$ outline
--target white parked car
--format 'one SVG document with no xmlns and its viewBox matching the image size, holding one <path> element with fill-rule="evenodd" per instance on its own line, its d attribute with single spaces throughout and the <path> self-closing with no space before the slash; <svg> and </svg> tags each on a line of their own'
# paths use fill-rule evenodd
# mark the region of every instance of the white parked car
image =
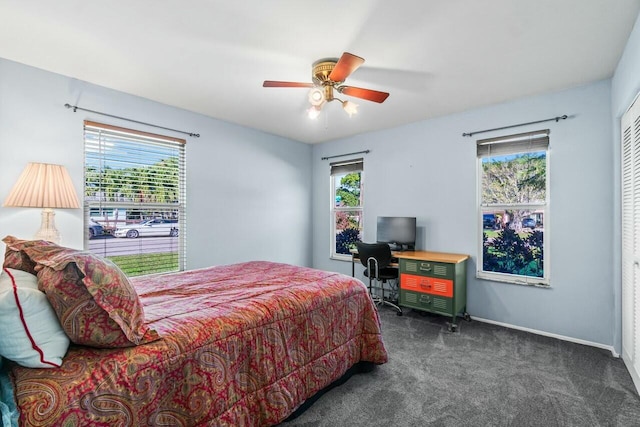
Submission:
<svg viewBox="0 0 640 427">
<path fill-rule="evenodd" d="M 178 224 L 178 220 L 164 219 L 153 219 L 140 222 L 141 223 L 118 227 L 113 234 L 116 237 L 136 238 L 140 236 L 166 236 L 177 237 L 179 233 Z"/>
</svg>

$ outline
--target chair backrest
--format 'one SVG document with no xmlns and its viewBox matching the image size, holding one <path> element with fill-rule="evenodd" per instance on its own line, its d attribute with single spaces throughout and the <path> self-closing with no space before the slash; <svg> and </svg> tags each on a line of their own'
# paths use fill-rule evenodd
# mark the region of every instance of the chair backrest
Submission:
<svg viewBox="0 0 640 427">
<path fill-rule="evenodd" d="M 362 264 L 369 269 L 370 267 L 367 262 L 370 258 L 374 258 L 377 262 L 379 270 L 386 267 L 391 263 L 392 257 L 392 253 L 390 247 L 387 243 L 370 243 L 356 242 L 359 258 Z"/>
</svg>

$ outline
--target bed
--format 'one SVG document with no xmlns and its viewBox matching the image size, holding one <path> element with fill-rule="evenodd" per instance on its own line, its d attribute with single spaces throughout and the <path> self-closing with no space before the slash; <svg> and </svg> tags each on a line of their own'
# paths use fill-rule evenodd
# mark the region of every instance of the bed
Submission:
<svg viewBox="0 0 640 427">
<path fill-rule="evenodd" d="M 378 315 L 366 288 L 361 282 L 346 275 L 272 262 L 257 261 L 169 274 L 126 279 L 133 290 L 144 319 L 129 319 L 125 326 L 112 298 L 123 298 L 120 288 L 108 298 L 98 292 L 113 285 L 114 278 L 100 268 L 114 268 L 109 263 L 90 254 L 50 245 L 36 249 L 9 241 L 4 265 L 32 271 L 37 275 L 39 289 L 45 293 L 71 343 L 59 366 L 46 369 L 36 369 L 5 361 L 20 414 L 20 425 L 39 426 L 51 425 L 134 426 L 157 425 L 184 426 L 212 425 L 229 426 L 265 426 L 279 424 L 306 401 L 331 384 L 360 362 L 386 363 L 387 355 L 381 336 Z M 70 311 L 90 313 L 83 319 L 74 318 L 59 307 L 78 296 L 67 290 L 59 296 L 47 286 L 59 287 L 61 282 L 89 290 L 90 300 L 83 308 Z M 102 307 L 121 330 L 119 337 L 103 325 L 89 334 L 85 331 L 103 323 L 93 310 Z M 97 268 L 95 263 L 107 263 Z"/>
</svg>

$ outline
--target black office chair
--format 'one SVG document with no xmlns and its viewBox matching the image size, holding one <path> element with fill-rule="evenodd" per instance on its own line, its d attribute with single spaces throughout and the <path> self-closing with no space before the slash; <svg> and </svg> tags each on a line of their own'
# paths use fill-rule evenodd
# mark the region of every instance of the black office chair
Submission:
<svg viewBox="0 0 640 427">
<path fill-rule="evenodd" d="M 387 243 L 369 243 L 357 242 L 358 256 L 363 266 L 365 266 L 364 275 L 369 278 L 369 291 L 377 304 L 383 304 L 388 305 L 396 309 L 399 316 L 402 316 L 402 309 L 397 305 L 385 298 L 385 289 L 384 284 L 392 281 L 395 282 L 395 289 L 397 292 L 397 285 L 399 276 L 399 272 L 398 268 L 390 266 L 392 259 L 391 249 Z M 372 295 L 372 282 L 375 280 L 380 282 L 380 288 L 382 291 L 382 296 Z"/>
</svg>

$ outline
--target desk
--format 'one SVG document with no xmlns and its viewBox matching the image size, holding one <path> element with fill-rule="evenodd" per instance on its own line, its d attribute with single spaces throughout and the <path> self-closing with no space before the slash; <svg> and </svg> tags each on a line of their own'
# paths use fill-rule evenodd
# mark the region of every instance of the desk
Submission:
<svg viewBox="0 0 640 427">
<path fill-rule="evenodd" d="M 428 261 L 448 263 L 454 263 L 454 264 L 466 261 L 469 257 L 468 255 L 438 252 L 426 251 L 392 251 L 392 257 L 396 259 L 407 259 L 421 261 Z M 355 277 L 355 264 L 360 262 L 357 250 L 351 250 L 352 260 L 351 259 L 352 266 L 352 277 Z M 391 266 L 399 267 L 399 262 L 392 262 Z"/>
<path fill-rule="evenodd" d="M 466 311 L 466 265 L 469 255 L 426 251 L 403 251 L 392 253 L 393 257 L 398 259 L 400 281 L 399 298 L 398 304 L 403 307 L 450 316 L 452 320 L 448 329 L 453 332 L 457 330 L 456 318 L 460 313 L 466 320 L 470 320 L 470 316 Z M 352 252 L 352 276 L 355 276 L 355 264 L 359 259 L 357 252 Z"/>
</svg>

